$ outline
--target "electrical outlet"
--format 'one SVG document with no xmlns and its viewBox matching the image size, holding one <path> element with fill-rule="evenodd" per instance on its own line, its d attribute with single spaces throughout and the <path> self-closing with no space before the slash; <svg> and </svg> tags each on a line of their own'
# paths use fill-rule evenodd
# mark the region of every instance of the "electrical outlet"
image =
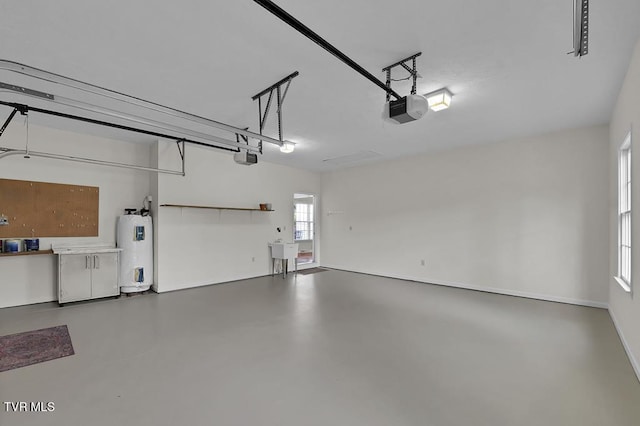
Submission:
<svg viewBox="0 0 640 426">
<path fill-rule="evenodd" d="M 421 261 L 421 266 L 425 266 L 425 261 L 423 258 Z"/>
</svg>

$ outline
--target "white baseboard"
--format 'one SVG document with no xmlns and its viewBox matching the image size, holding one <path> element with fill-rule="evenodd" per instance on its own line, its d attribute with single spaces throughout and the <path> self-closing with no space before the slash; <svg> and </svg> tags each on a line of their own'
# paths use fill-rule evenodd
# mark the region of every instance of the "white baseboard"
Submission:
<svg viewBox="0 0 640 426">
<path fill-rule="evenodd" d="M 399 279 L 417 282 L 471 290 L 533 299 L 583 306 L 608 309 L 608 304 L 604 302 L 570 298 L 558 296 L 498 288 L 479 286 L 469 284 L 437 280 L 426 280 L 423 278 L 407 276 L 392 276 L 350 269 L 350 270 L 329 265 L 321 265 L 329 268 L 390 278 Z"/>
<path fill-rule="evenodd" d="M 612 311 L 608 308 L 608 304 L 603 302 L 592 301 L 526 292 L 509 290 L 443 281 L 426 281 L 420 278 L 405 276 L 391 276 L 355 270 L 347 270 L 339 267 L 328 265 L 322 265 L 322 267 L 345 271 L 389 278 L 399 279 L 428 284 L 432 284 L 465 289 L 499 294 L 562 303 L 591 307 L 607 309 L 610 315 L 634 371 L 640 382 L 640 362 L 635 358 L 627 341 L 619 326 L 615 316 Z"/>
<path fill-rule="evenodd" d="M 628 357 L 636 375 L 640 382 L 640 364 L 634 356 L 628 343 L 621 329 L 618 324 L 618 321 L 613 313 L 609 308 L 609 313 L 619 337 L 622 343 Z"/>
<path fill-rule="evenodd" d="M 244 277 L 236 279 L 227 281 L 202 281 L 185 283 L 181 283 L 171 288 L 161 288 L 155 289 L 156 293 L 168 293 L 172 292 L 192 289 L 196 288 L 230 283 L 232 282 L 246 280 L 258 277 Z"/>
<path fill-rule="evenodd" d="M 187 283 L 182 283 L 172 288 L 160 288 L 157 283 L 154 283 L 151 288 L 155 293 L 165 293 L 183 290 L 214 285 L 232 283 L 232 282 L 264 277 L 272 275 L 269 273 L 267 274 L 263 274 L 251 276 L 240 277 L 225 281 L 202 281 Z M 298 270 L 312 269 L 321 266 L 316 262 L 308 264 L 298 265 Z M 294 270 L 290 268 L 288 275 L 294 274 Z M 275 276 L 281 276 L 282 272 L 273 274 Z"/>
</svg>

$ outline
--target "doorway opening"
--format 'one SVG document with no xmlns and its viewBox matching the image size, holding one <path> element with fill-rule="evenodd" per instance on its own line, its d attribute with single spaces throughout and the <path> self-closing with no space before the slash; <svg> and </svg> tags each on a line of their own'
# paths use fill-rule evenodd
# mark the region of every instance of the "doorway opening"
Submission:
<svg viewBox="0 0 640 426">
<path fill-rule="evenodd" d="M 315 249 L 315 196 L 311 194 L 294 193 L 294 242 L 298 244 L 298 265 L 314 263 L 316 258 Z"/>
</svg>

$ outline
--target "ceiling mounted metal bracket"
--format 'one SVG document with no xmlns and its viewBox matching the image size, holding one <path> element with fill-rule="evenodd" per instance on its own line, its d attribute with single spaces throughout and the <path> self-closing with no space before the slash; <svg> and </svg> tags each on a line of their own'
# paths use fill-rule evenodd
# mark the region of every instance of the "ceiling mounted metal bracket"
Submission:
<svg viewBox="0 0 640 426">
<path fill-rule="evenodd" d="M 4 147 L 0 147 L 0 159 L 11 156 L 20 155 L 27 159 L 34 157 L 44 158 L 77 162 L 104 166 L 121 168 L 166 174 L 185 176 L 185 155 L 186 151 L 184 138 L 176 141 L 181 160 L 181 170 L 175 170 L 156 168 L 146 166 L 102 160 L 43 152 L 31 151 L 28 147 L 28 138 L 27 145 L 24 149 L 17 149 Z M 21 110 L 15 107 L 9 118 L 13 118 L 16 112 Z M 10 120 L 7 120 L 3 129 L 4 131 Z M 29 110 L 27 106 L 23 106 L 25 110 Z M 24 115 L 27 115 L 25 111 Z"/>
<path fill-rule="evenodd" d="M 85 94 L 94 95 L 104 100 L 120 102 L 126 104 L 127 108 L 134 106 L 140 108 L 146 113 L 153 113 L 187 121 L 201 125 L 229 132 L 242 134 L 246 137 L 263 141 L 282 147 L 284 142 L 230 125 L 163 105 L 92 84 L 12 61 L 0 59 L 0 69 L 30 77 L 45 82 L 81 91 Z M 148 122 L 141 124 L 150 125 L 151 120 L 147 120 L 138 116 L 124 114 L 101 106 L 90 104 L 5 83 L 0 88 L 20 93 L 27 96 L 43 99 L 63 105 L 90 111 L 96 113 L 104 114 L 139 123 L 145 120 Z M 169 124 L 163 119 L 159 121 L 155 119 L 156 127 L 159 122 L 164 123 L 165 129 L 175 132 L 188 134 L 185 128 Z M 210 136 L 210 140 L 217 138 L 219 143 L 235 145 L 233 142 Z M 190 132 L 192 137 L 197 132 Z"/>
<path fill-rule="evenodd" d="M 185 143 L 187 142 L 183 139 L 181 139 L 176 141 L 177 146 L 181 160 L 181 175 L 184 176 L 186 175 L 185 170 L 185 164 L 186 148 Z"/>
<path fill-rule="evenodd" d="M 213 135 L 195 131 L 130 114 L 124 114 L 112 109 L 96 106 L 64 97 L 50 94 L 15 85 L 0 82 L 0 91 L 16 92 L 27 97 L 49 101 L 62 106 L 75 108 L 90 113 L 96 113 L 117 119 L 122 119 L 136 124 L 150 127 L 164 131 L 175 132 L 204 140 L 209 142 L 201 142 L 179 136 L 168 136 L 163 132 L 149 131 L 126 125 L 118 125 L 101 120 L 91 120 L 75 115 L 58 113 L 47 109 L 40 109 L 22 104 L 11 104 L 24 109 L 21 113 L 25 116 L 27 109 L 51 115 L 111 127 L 138 133 L 164 137 L 171 139 L 183 139 L 190 143 L 228 151 L 238 152 L 239 150 L 235 142 Z M 258 148 L 252 146 L 247 149 L 258 153 Z M 232 146 L 236 148 L 230 149 L 219 145 Z M 0 103 L 1 104 L 9 105 L 9 103 Z M 238 129 L 242 132 L 247 130 Z"/>
<path fill-rule="evenodd" d="M 15 116 L 19 110 L 17 107 L 13 109 L 9 116 L 4 123 L 0 129 L 0 138 L 4 132 Z"/>
<path fill-rule="evenodd" d="M 20 104 L 17 104 L 13 105 L 13 110 L 0 129 L 0 138 L 4 132 L 15 116 L 17 112 L 21 112 L 19 113 L 24 116 L 28 116 L 28 106 Z"/>
<path fill-rule="evenodd" d="M 54 95 L 40 91 L 35 90 L 15 85 L 9 84 L 0 81 L 0 89 L 4 89 L 24 94 L 30 96 L 35 97 L 39 97 L 44 99 L 53 101 L 55 99 Z"/>
<path fill-rule="evenodd" d="M 274 92 L 276 96 L 277 108 L 276 112 L 277 116 L 278 132 L 278 137 L 279 141 L 284 142 L 282 134 L 282 107 L 290 86 L 292 79 L 298 76 L 300 72 L 296 71 L 286 77 L 275 83 L 252 97 L 252 100 L 258 100 L 259 124 L 259 131 L 262 136 L 270 109 Z M 263 114 L 262 105 L 262 96 L 267 94 L 269 95 Z M 286 84 L 283 91 L 281 87 Z"/>
<path fill-rule="evenodd" d="M 568 53 L 580 58 L 588 53 L 588 38 L 589 16 L 589 0 L 573 0 L 574 15 L 573 18 L 573 51 Z"/>
<path fill-rule="evenodd" d="M 238 144 L 245 143 L 249 148 L 249 138 L 243 135 L 236 133 L 236 141 Z M 257 148 L 259 153 L 261 154 L 263 153 L 262 148 L 262 141 L 258 141 L 258 146 Z M 237 152 L 241 152 L 242 148 L 238 148 Z M 244 129 L 248 130 L 248 127 Z"/>
<path fill-rule="evenodd" d="M 177 148 L 180 156 L 182 161 L 184 161 L 184 155 L 185 157 L 184 148 L 185 140 L 183 139 L 181 139 L 176 141 Z"/>
<path fill-rule="evenodd" d="M 21 155 L 25 158 L 30 158 L 35 157 L 76 162 L 112 167 L 136 170 L 166 174 L 185 176 L 184 159 L 182 163 L 182 170 L 177 170 L 163 169 L 136 165 L 102 160 L 51 153 L 34 151 L 25 149 L 17 149 L 4 147 L 0 147 L 0 159 L 11 156 L 17 155 Z"/>
<path fill-rule="evenodd" d="M 25 115 L 30 111 L 63 118 L 79 121 L 122 130 L 163 138 L 174 140 L 180 140 L 191 144 L 228 151 L 237 152 L 237 148 L 235 149 L 223 146 L 218 146 L 190 139 L 153 131 L 145 130 L 123 125 L 65 113 L 29 106 L 29 105 L 0 101 L 0 105 L 8 106 L 18 110 Z M 252 147 L 255 151 L 258 148 Z M 221 138 L 221 141 L 227 141 Z"/>
<path fill-rule="evenodd" d="M 386 85 L 389 90 L 391 89 L 391 84 L 393 80 L 391 78 L 391 70 L 396 67 L 400 66 L 410 73 L 410 77 L 413 81 L 411 92 L 412 95 L 415 95 L 417 91 L 417 78 L 421 76 L 419 74 L 417 71 L 416 58 L 420 56 L 422 52 L 417 53 L 386 67 L 381 70 L 386 73 Z M 386 97 L 386 101 L 389 102 L 391 93 L 390 91 L 387 91 Z M 411 61 L 411 66 L 406 64 Z"/>
<path fill-rule="evenodd" d="M 243 135 L 237 134 L 236 132 L 236 141 L 239 143 L 243 142 L 249 146 L 249 138 Z M 263 154 L 263 142 L 260 140 L 258 140 L 257 149 L 260 154 Z M 242 151 L 239 147 L 238 152 Z M 245 129 L 248 130 L 248 127 Z M 291 142 L 286 142 L 289 143 Z"/>
<path fill-rule="evenodd" d="M 246 136 L 236 133 L 235 135 L 236 137 L 236 141 L 237 143 L 241 143 L 241 141 L 245 143 L 246 144 L 248 144 L 249 140 Z M 247 127 L 246 129 L 248 129 Z"/>
</svg>

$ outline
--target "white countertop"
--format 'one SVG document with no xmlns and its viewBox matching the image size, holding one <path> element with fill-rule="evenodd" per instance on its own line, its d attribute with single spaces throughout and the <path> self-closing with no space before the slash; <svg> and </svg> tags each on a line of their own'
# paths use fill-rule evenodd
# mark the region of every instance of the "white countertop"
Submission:
<svg viewBox="0 0 640 426">
<path fill-rule="evenodd" d="M 113 247 L 87 247 L 79 246 L 77 247 L 52 247 L 54 254 L 77 254 L 100 253 L 119 252 L 124 249 Z"/>
</svg>

